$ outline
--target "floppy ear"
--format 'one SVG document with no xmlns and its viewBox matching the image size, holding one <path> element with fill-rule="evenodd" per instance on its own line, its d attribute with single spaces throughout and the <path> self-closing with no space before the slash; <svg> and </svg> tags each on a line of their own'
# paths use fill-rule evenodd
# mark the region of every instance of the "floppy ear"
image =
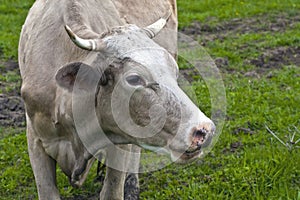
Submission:
<svg viewBox="0 0 300 200">
<path fill-rule="evenodd" d="M 66 89 L 71 92 L 73 91 L 75 85 L 76 89 L 88 91 L 92 92 L 97 86 L 99 81 L 100 81 L 102 74 L 101 76 L 100 72 L 88 65 L 80 62 L 73 62 L 75 63 L 70 63 L 62 67 L 56 72 L 56 76 L 55 77 L 57 82 L 59 86 Z"/>
</svg>

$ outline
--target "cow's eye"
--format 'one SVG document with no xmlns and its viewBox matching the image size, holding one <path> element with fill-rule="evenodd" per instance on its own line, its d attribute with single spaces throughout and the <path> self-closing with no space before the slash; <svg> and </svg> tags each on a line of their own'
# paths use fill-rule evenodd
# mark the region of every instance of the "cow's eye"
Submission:
<svg viewBox="0 0 300 200">
<path fill-rule="evenodd" d="M 144 81 L 140 76 L 136 75 L 130 75 L 126 77 L 126 81 L 131 85 L 136 86 L 141 85 L 145 85 L 145 82 Z"/>
</svg>

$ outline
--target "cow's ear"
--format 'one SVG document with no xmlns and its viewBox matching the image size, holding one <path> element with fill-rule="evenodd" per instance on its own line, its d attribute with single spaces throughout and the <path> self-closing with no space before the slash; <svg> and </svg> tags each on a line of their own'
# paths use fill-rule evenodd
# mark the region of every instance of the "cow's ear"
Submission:
<svg viewBox="0 0 300 200">
<path fill-rule="evenodd" d="M 73 88 L 76 87 L 76 89 L 88 91 L 93 91 L 97 86 L 101 76 L 99 72 L 90 66 L 86 64 L 79 62 L 73 62 L 75 63 L 70 63 L 60 68 L 57 72 L 55 77 L 57 82 L 59 86 L 66 89 L 71 92 L 75 89 Z"/>
</svg>

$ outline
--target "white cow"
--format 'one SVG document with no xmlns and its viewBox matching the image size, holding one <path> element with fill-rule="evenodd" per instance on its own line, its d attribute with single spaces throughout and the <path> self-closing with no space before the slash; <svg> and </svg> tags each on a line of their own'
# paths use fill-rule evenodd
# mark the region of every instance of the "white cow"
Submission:
<svg viewBox="0 0 300 200">
<path fill-rule="evenodd" d="M 177 85 L 178 66 L 170 53 L 175 57 L 176 51 L 176 34 L 172 35 L 167 29 L 177 31 L 176 0 L 156 0 L 152 1 L 138 0 L 90 0 L 86 1 L 72 0 L 37 0 L 31 8 L 22 30 L 19 46 L 19 62 L 22 79 L 21 93 L 25 102 L 26 110 L 28 146 L 30 159 L 38 191 L 39 199 L 61 199 L 56 184 L 56 162 L 69 178 L 71 185 L 80 186 L 83 182 L 98 150 L 106 149 L 108 162 L 117 162 L 124 170 L 130 160 L 135 160 L 138 167 L 138 158 L 129 158 L 127 154 L 121 154 L 115 151 L 114 144 L 130 151 L 132 144 L 152 150 L 162 148 L 169 153 L 172 159 L 183 163 L 199 157 L 203 146 L 208 146 L 215 131 L 214 123 L 199 110 Z M 123 199 L 126 173 L 109 166 L 99 199 Z M 102 130 L 93 128 L 96 120 Z M 96 138 L 107 138 L 100 141 Z"/>
</svg>

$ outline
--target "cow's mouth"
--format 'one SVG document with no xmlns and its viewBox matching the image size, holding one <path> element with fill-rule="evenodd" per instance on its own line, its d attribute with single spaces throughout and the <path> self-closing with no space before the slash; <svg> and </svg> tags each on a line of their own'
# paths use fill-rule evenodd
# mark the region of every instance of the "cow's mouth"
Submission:
<svg viewBox="0 0 300 200">
<path fill-rule="evenodd" d="M 172 151 L 171 152 L 171 157 L 172 161 L 175 161 L 177 163 L 185 163 L 190 162 L 194 160 L 202 155 L 201 147 L 200 147 L 192 151 L 190 151 L 188 150 L 184 152 Z"/>
<path fill-rule="evenodd" d="M 184 160 L 188 160 L 198 157 L 198 155 L 200 155 L 202 151 L 200 149 L 192 152 L 186 152 L 180 156 L 180 159 Z"/>
<path fill-rule="evenodd" d="M 187 149 L 189 150 L 182 151 L 169 148 L 165 148 L 148 145 L 144 144 L 140 144 L 141 147 L 160 154 L 167 154 L 171 155 L 171 159 L 173 162 L 180 163 L 186 163 L 194 160 L 202 155 L 202 152 L 201 147 L 199 147 L 193 150 Z"/>
</svg>

